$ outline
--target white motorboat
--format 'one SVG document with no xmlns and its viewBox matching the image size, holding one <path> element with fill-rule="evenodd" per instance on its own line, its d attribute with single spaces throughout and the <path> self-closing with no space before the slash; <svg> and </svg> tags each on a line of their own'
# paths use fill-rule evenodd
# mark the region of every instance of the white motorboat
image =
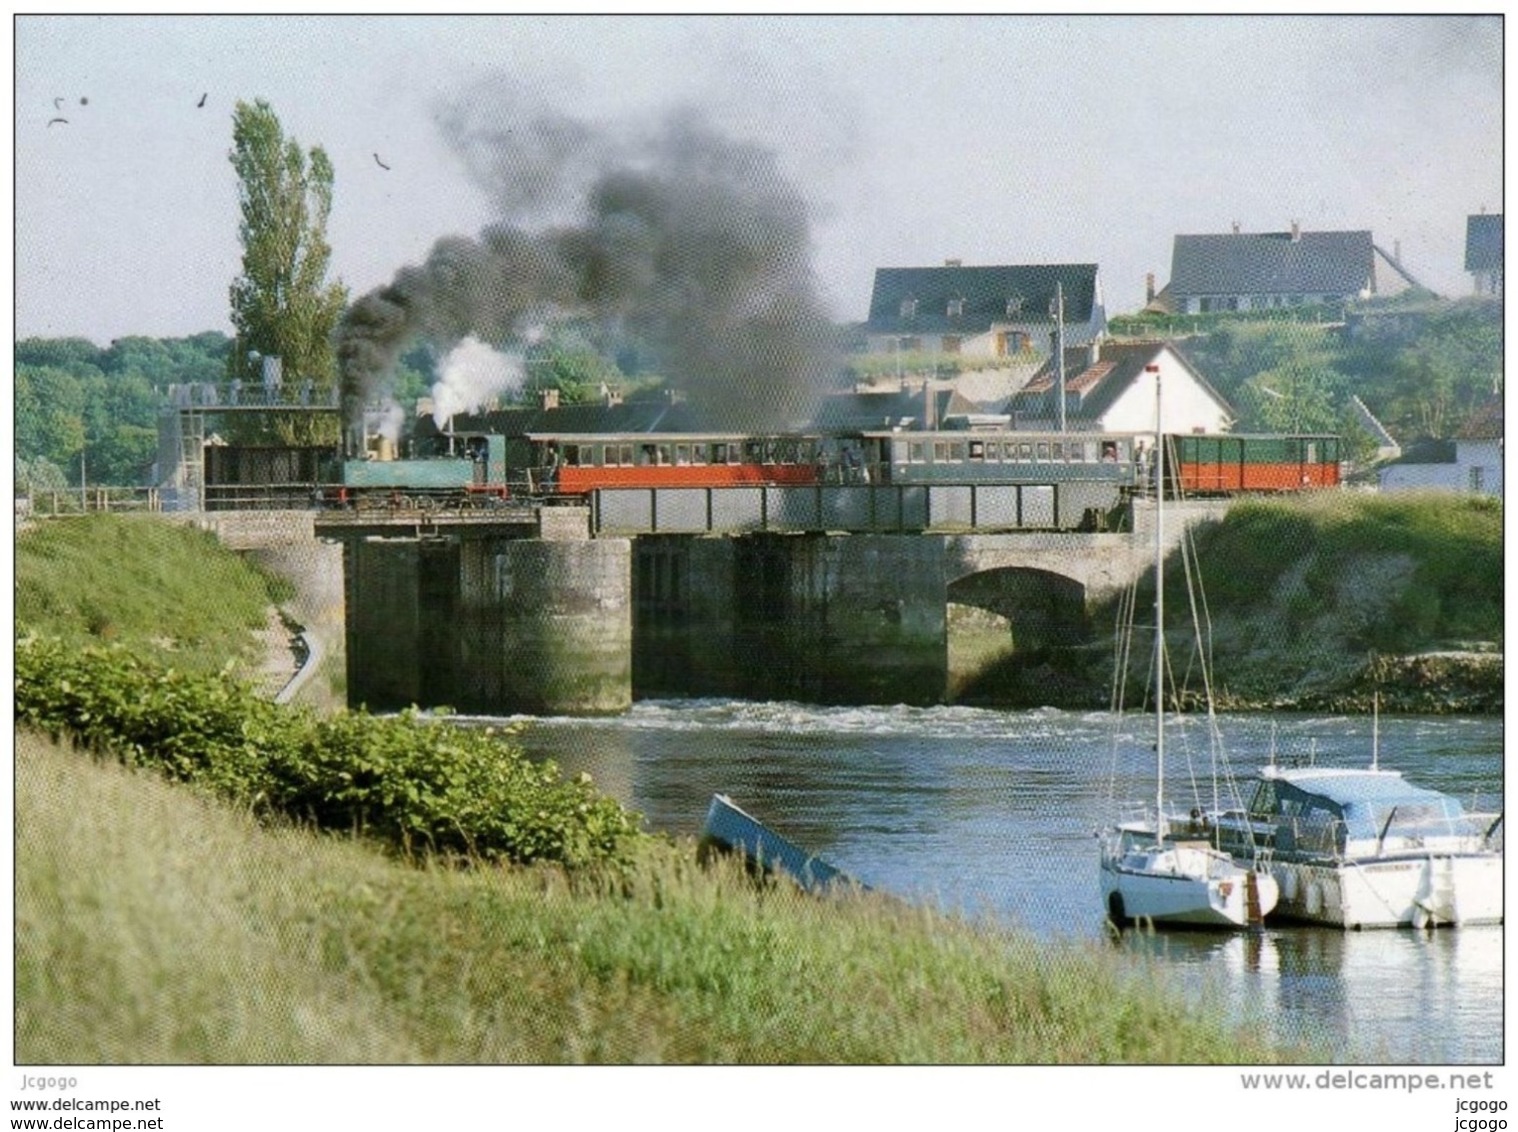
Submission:
<svg viewBox="0 0 1518 1132">
<path fill-rule="evenodd" d="M 1441 792 L 1409 784 L 1398 772 L 1375 767 L 1368 769 L 1266 766 L 1260 770 L 1254 795 L 1246 810 L 1224 812 L 1215 821 L 1219 846 L 1237 854 L 1261 847 L 1281 896 L 1276 913 L 1283 918 L 1347 928 L 1497 924 L 1503 921 L 1502 814 L 1468 814 L 1458 800 Z"/>
</svg>

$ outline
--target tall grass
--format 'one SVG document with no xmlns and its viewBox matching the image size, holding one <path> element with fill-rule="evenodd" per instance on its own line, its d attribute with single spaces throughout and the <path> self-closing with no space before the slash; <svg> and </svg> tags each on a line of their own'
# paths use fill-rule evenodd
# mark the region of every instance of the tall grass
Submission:
<svg viewBox="0 0 1518 1132">
<path fill-rule="evenodd" d="M 1384 615 L 1368 620 L 1350 646 L 1385 651 L 1414 650 L 1458 638 L 1501 641 L 1503 621 L 1503 512 L 1500 499 L 1429 492 L 1390 495 L 1332 493 L 1285 502 L 1250 501 L 1233 507 L 1224 520 L 1197 539 L 1208 595 L 1215 607 L 1245 609 L 1285 600 L 1291 631 L 1335 610 L 1359 576 L 1383 567 Z M 1294 569 L 1299 572 L 1288 580 L 1294 594 L 1282 595 L 1282 584 Z"/>
<path fill-rule="evenodd" d="M 758 887 L 735 866 L 699 867 L 689 846 L 651 841 L 631 871 L 601 875 L 548 868 L 415 868 L 378 855 L 347 839 L 263 826 L 192 792 L 22 733 L 17 746 L 15 1055 L 20 1063 L 965 1063 L 1260 1062 L 1283 1057 L 1251 1031 L 1230 1031 L 1209 1011 L 1182 1007 L 1161 969 L 1094 945 L 1047 945 L 868 893 L 819 900 L 785 886 Z"/>
<path fill-rule="evenodd" d="M 230 659 L 254 662 L 256 645 L 250 631 L 265 626 L 267 607 L 290 597 L 291 585 L 225 548 L 209 532 L 151 517 L 99 514 L 46 522 L 24 532 L 16 542 L 15 615 L 18 622 L 77 644 L 115 642 L 192 671 L 215 671 Z"/>
</svg>

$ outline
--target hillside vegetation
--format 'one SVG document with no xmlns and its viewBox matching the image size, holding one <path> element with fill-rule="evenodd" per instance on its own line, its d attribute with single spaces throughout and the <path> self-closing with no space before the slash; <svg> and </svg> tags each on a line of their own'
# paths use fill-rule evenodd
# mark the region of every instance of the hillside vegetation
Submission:
<svg viewBox="0 0 1518 1132">
<path fill-rule="evenodd" d="M 347 838 L 265 825 L 192 792 L 23 733 L 18 742 L 15 949 L 16 1057 L 27 1064 L 332 1063 L 1256 1063 L 1311 1055 L 1269 1048 L 1254 1030 L 1223 1025 L 1192 989 L 1186 995 L 1162 966 L 1097 944 L 1051 946 L 867 893 L 818 900 L 788 885 L 756 886 L 739 867 L 697 867 L 692 849 L 649 840 L 630 869 L 606 876 L 549 867 L 461 869 L 401 864 Z"/>
<path fill-rule="evenodd" d="M 1201 577 L 1218 705 L 1239 708 L 1270 706 L 1367 712 L 1377 697 L 1383 710 L 1432 713 L 1501 711 L 1503 703 L 1503 509 L 1500 499 L 1432 492 L 1387 494 L 1336 492 L 1289 500 L 1254 500 L 1237 503 L 1221 521 L 1194 531 L 1194 572 Z M 1184 571 L 1178 561 L 1167 571 L 1167 638 L 1175 668 L 1192 696 L 1200 693 L 1200 660 L 1192 627 L 1179 628 L 1188 608 Z M 1152 585 L 1140 587 L 1138 609 L 1152 604 Z M 1097 625 L 1113 625 L 1115 610 L 1098 612 Z M 1110 668 L 1096 667 L 1094 684 L 1109 679 Z"/>
<path fill-rule="evenodd" d="M 265 627 L 269 606 L 289 599 L 292 585 L 225 548 L 209 532 L 153 518 L 99 514 L 34 525 L 17 538 L 15 568 L 15 617 L 18 623 L 76 645 L 118 643 L 138 654 L 190 671 L 217 671 L 231 661 L 236 671 L 248 673 L 262 661 L 254 631 Z"/>
</svg>

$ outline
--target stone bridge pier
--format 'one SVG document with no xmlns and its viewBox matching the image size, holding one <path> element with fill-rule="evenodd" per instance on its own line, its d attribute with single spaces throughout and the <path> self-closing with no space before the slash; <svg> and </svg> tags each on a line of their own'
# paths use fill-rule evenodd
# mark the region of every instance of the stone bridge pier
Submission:
<svg viewBox="0 0 1518 1132">
<path fill-rule="evenodd" d="M 639 698 L 705 696 L 839 703 L 927 705 L 957 700 L 996 700 L 997 681 L 1053 650 L 1089 644 L 1100 635 L 1090 613 L 1152 567 L 1153 512 L 1140 504 L 1133 533 L 855 533 L 647 534 L 629 538 L 590 538 L 587 531 L 436 526 L 420 536 L 369 530 L 345 532 L 349 701 L 374 706 L 447 705 L 488 714 L 615 713 Z M 1175 544 L 1186 525 L 1218 510 L 1187 508 L 1171 522 L 1167 508 L 1167 543 Z"/>
</svg>

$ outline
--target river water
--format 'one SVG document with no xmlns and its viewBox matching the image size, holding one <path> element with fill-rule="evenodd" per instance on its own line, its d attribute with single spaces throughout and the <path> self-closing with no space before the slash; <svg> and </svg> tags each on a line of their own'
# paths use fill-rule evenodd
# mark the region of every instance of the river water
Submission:
<svg viewBox="0 0 1518 1132">
<path fill-rule="evenodd" d="M 698 834 L 711 794 L 724 793 L 779 832 L 875 888 L 996 920 L 1051 940 L 1107 940 L 1098 888 L 1096 832 L 1113 813 L 1113 799 L 1141 803 L 1154 795 L 1152 719 L 1053 710 L 1001 711 L 959 707 L 829 707 L 730 701 L 648 701 L 616 719 L 523 718 L 522 740 L 531 754 L 554 758 L 567 772 L 589 771 L 601 789 L 644 816 L 647 827 L 677 834 Z M 1194 991 L 1225 1002 L 1237 1018 L 1290 1042 L 1306 1041 L 1342 1063 L 1492 1064 L 1503 1061 L 1503 931 L 1498 927 L 1423 932 L 1392 930 L 1353 933 L 1308 927 L 1272 927 L 1259 934 L 1133 933 L 1105 945 L 1162 957 Z M 1491 812 L 1502 804 L 1502 724 L 1497 718 L 1383 718 L 1376 745 L 1381 766 Z M 1272 757 L 1299 755 L 1330 766 L 1368 766 L 1373 745 L 1371 719 L 1290 715 L 1238 715 L 1219 719 L 1227 765 L 1240 780 Z M 1204 721 L 1187 717 L 1167 728 L 1166 800 L 1211 807 L 1218 779 Z"/>
</svg>

